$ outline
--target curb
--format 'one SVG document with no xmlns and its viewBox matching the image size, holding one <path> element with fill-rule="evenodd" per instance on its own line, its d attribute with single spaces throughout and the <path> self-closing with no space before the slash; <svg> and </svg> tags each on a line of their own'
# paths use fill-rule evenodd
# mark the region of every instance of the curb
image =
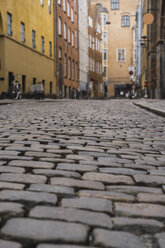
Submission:
<svg viewBox="0 0 165 248">
<path fill-rule="evenodd" d="M 158 115 L 162 117 L 165 117 L 165 112 L 160 110 L 161 109 L 153 108 L 137 103 L 133 103 L 134 105 L 146 110 L 153 113 Z"/>
</svg>

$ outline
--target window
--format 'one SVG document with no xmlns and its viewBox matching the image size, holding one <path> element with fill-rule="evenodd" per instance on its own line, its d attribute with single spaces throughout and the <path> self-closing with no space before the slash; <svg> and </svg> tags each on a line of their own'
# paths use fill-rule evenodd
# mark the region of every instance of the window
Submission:
<svg viewBox="0 0 165 248">
<path fill-rule="evenodd" d="M 67 14 L 69 18 L 70 16 L 70 4 L 71 3 L 67 2 Z"/>
<path fill-rule="evenodd" d="M 50 96 L 52 93 L 52 82 L 50 82 Z"/>
<path fill-rule="evenodd" d="M 107 33 L 105 31 L 103 34 L 103 40 L 105 44 L 107 41 Z"/>
<path fill-rule="evenodd" d="M 118 10 L 119 8 L 119 0 L 111 0 L 111 9 L 114 10 Z"/>
<path fill-rule="evenodd" d="M 76 61 L 75 75 L 76 82 L 78 79 L 78 65 Z"/>
<path fill-rule="evenodd" d="M 63 58 L 62 57 L 62 49 L 63 48 L 59 47 L 59 59 Z"/>
<path fill-rule="evenodd" d="M 52 57 L 52 42 L 49 42 L 49 56 Z"/>
<path fill-rule="evenodd" d="M 74 11 L 76 12 L 77 5 L 76 1 L 78 0 L 74 0 Z"/>
<path fill-rule="evenodd" d="M 93 20 L 90 16 L 88 17 L 89 27 L 91 27 L 92 29 L 93 25 Z"/>
<path fill-rule="evenodd" d="M 44 0 L 40 0 L 40 3 L 43 8 L 44 5 Z"/>
<path fill-rule="evenodd" d="M 66 0 L 63 0 L 63 10 L 66 11 Z"/>
<path fill-rule="evenodd" d="M 61 5 L 61 0 L 58 0 L 58 4 Z"/>
<path fill-rule="evenodd" d="M 12 27 L 11 29 L 12 21 L 12 15 L 9 13 L 7 13 L 7 33 L 8 35 L 12 35 Z"/>
<path fill-rule="evenodd" d="M 51 14 L 51 0 L 48 0 L 48 4 L 49 14 Z"/>
<path fill-rule="evenodd" d="M 117 49 L 117 61 L 126 61 L 126 50 L 124 49 Z"/>
<path fill-rule="evenodd" d="M 68 41 L 70 44 L 71 40 L 71 31 L 69 27 L 68 29 Z"/>
<path fill-rule="evenodd" d="M 75 63 L 76 62 L 72 61 L 72 79 L 74 82 L 75 78 Z"/>
<path fill-rule="evenodd" d="M 78 45 L 77 44 L 77 30 L 75 30 L 75 47 L 76 49 Z"/>
<path fill-rule="evenodd" d="M 59 35 L 62 35 L 62 28 L 61 30 L 62 22 L 61 17 L 59 17 L 58 30 Z"/>
<path fill-rule="evenodd" d="M 35 41 L 35 37 L 36 35 L 34 30 L 32 30 L 32 48 L 35 48 L 36 46 Z"/>
<path fill-rule="evenodd" d="M 67 77 L 67 55 L 65 53 L 64 58 L 64 76 Z"/>
<path fill-rule="evenodd" d="M 108 76 L 107 75 L 107 67 L 104 67 L 104 77 Z"/>
<path fill-rule="evenodd" d="M 69 79 L 71 79 L 71 58 L 69 58 L 68 63 L 68 69 Z"/>
<path fill-rule="evenodd" d="M 45 37 L 41 36 L 41 52 L 44 53 L 44 38 Z"/>
<path fill-rule="evenodd" d="M 33 85 L 36 84 L 36 78 L 33 78 Z"/>
<path fill-rule="evenodd" d="M 107 51 L 108 50 L 104 49 L 104 60 L 107 60 Z"/>
<path fill-rule="evenodd" d="M 74 48 L 74 32 L 72 32 L 72 45 Z"/>
<path fill-rule="evenodd" d="M 66 33 L 67 27 L 66 23 L 64 23 L 64 24 L 64 38 L 66 41 L 67 37 Z"/>
<path fill-rule="evenodd" d="M 74 19 L 73 8 L 71 8 L 71 21 L 74 22 Z"/>
<path fill-rule="evenodd" d="M 130 17 L 126 15 L 127 16 L 122 16 L 121 25 L 123 27 L 129 27 L 130 25 Z"/>
<path fill-rule="evenodd" d="M 107 15 L 104 14 L 103 17 L 103 24 L 106 25 L 107 21 Z"/>
<path fill-rule="evenodd" d="M 24 42 L 25 42 L 25 25 L 22 21 L 21 23 L 21 41 Z"/>
</svg>

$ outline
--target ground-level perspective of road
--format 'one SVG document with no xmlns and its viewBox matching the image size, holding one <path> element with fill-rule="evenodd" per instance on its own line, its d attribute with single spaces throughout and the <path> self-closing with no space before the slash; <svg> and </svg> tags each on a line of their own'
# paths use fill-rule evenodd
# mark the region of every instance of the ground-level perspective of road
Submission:
<svg viewBox="0 0 165 248">
<path fill-rule="evenodd" d="M 7 104 L 0 105 L 0 248 L 81 248 L 90 247 L 95 248 L 99 247 L 120 248 L 165 248 L 165 122 L 165 118 L 137 107 L 132 100 L 67 100 L 45 100 L 41 101 L 29 100 L 12 101 Z"/>
</svg>

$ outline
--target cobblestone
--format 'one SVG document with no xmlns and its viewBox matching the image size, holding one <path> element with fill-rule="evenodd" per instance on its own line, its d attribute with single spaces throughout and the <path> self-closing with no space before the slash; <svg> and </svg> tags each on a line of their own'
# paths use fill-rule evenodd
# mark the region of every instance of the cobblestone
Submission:
<svg viewBox="0 0 165 248">
<path fill-rule="evenodd" d="M 109 231 L 101 229 L 95 229 L 93 233 L 94 237 L 94 244 L 96 245 L 100 245 L 104 247 L 123 248 L 146 248 L 146 246 L 141 239 L 132 234 L 126 232 L 116 231 Z"/>
<path fill-rule="evenodd" d="M 16 242 L 1 240 L 0 241 L 0 247 L 3 248 L 22 248 L 22 245 Z"/>
<path fill-rule="evenodd" d="M 98 181 L 111 184 L 133 184 L 133 179 L 132 181 L 131 177 L 119 175 L 114 175 L 103 173 L 96 173 L 88 172 L 90 173 L 85 173 L 82 178 L 82 179 L 89 180 Z"/>
<path fill-rule="evenodd" d="M 1 105 L 0 118 L 0 248 L 83 248 L 87 247 L 96 248 L 110 247 L 117 248 L 165 248 L 165 243 L 165 156 L 165 119 L 152 113 L 147 112 L 134 105 L 134 101 L 121 99 L 121 100 L 92 101 L 88 100 L 49 100 L 38 101 L 31 100 L 12 101 L 10 108 L 6 105 Z"/>
<path fill-rule="evenodd" d="M 54 167 L 54 164 L 52 163 L 47 162 L 33 161 L 22 161 L 12 160 L 14 161 L 10 161 L 9 164 L 9 165 L 14 166 L 25 167 L 38 168 L 42 168 L 49 169 Z"/>
<path fill-rule="evenodd" d="M 36 192 L 20 191 L 8 190 L 4 190 L 0 192 L 0 200 L 17 201 L 25 201 L 40 202 L 51 203 L 55 204 L 57 202 L 57 198 L 56 195 L 47 193 L 40 192 Z"/>
<path fill-rule="evenodd" d="M 118 216 L 124 216 L 145 217 L 162 218 L 164 218 L 165 214 L 165 206 L 151 204 L 139 203 L 135 204 L 119 203 L 115 203 L 115 211 Z"/>
<path fill-rule="evenodd" d="M 57 186 L 42 184 L 32 184 L 29 189 L 29 190 L 33 191 L 46 192 L 52 193 L 56 193 L 60 195 L 74 195 L 74 189 L 70 187 L 61 186 Z"/>
<path fill-rule="evenodd" d="M 67 199 L 63 199 L 61 203 L 62 206 L 65 207 L 71 207 L 75 208 L 86 209 L 95 211 L 111 213 L 113 212 L 112 207 L 112 202 L 110 200 L 104 199 L 95 198 L 83 197 L 79 197 L 81 198 Z"/>
<path fill-rule="evenodd" d="M 113 227 L 112 222 L 109 216 L 103 213 L 100 213 L 82 210 L 74 209 L 70 208 L 54 207 L 50 207 L 38 206 L 31 210 L 30 215 L 32 217 L 37 218 L 41 218 L 50 219 L 67 221 L 72 222 L 77 222 L 87 224 L 92 226 L 105 227 L 110 229 Z"/>
<path fill-rule="evenodd" d="M 54 241 L 61 240 L 65 242 L 71 242 L 76 243 L 81 242 L 85 242 L 87 238 L 87 234 L 88 230 L 87 226 L 80 224 L 67 223 L 65 222 L 51 221 L 45 220 L 44 222 L 44 226 L 42 220 L 37 220 L 28 218 L 12 218 L 14 219 L 10 219 L 2 229 L 2 234 L 4 234 L 10 237 L 14 237 L 23 239 L 27 239 L 41 241 Z"/>
<path fill-rule="evenodd" d="M 0 181 L 13 182 L 17 182 L 29 184 L 30 183 L 45 183 L 47 179 L 45 176 L 37 175 L 26 174 L 12 173 L 2 173 L 0 176 Z"/>
<path fill-rule="evenodd" d="M 62 185 L 72 187 L 80 188 L 97 189 L 102 190 L 104 189 L 104 185 L 100 182 L 91 181 L 87 180 L 79 180 L 67 178 L 59 178 L 55 177 L 57 178 L 51 178 L 51 184 L 54 185 Z"/>
</svg>

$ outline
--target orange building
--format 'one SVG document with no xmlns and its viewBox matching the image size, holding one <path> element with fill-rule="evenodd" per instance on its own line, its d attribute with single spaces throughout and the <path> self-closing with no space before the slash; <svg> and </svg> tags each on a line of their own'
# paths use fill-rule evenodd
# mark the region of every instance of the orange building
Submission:
<svg viewBox="0 0 165 248">
<path fill-rule="evenodd" d="M 89 92 L 91 97 L 94 98 L 99 98 L 103 97 L 104 93 L 103 92 L 103 87 L 102 66 L 102 47 L 101 43 L 102 39 L 101 29 L 100 20 L 100 14 L 99 9 L 100 5 L 98 4 L 93 4 L 89 2 L 88 15 L 89 21 L 88 19 L 89 25 L 88 29 L 89 37 Z"/>
<path fill-rule="evenodd" d="M 57 95 L 61 97 L 67 98 L 71 98 L 75 97 L 76 90 L 78 87 L 78 58 L 79 60 L 78 51 L 78 0 L 58 0 L 56 4 L 57 4 L 57 31 L 56 41 L 57 59 Z"/>
</svg>

